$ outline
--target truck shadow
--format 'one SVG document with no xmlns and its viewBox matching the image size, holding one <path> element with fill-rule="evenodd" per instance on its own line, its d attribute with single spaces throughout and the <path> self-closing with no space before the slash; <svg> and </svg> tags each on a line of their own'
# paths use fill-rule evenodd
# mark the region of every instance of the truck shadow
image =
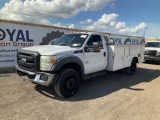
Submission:
<svg viewBox="0 0 160 120">
<path fill-rule="evenodd" d="M 148 64 L 155 65 L 160 65 L 160 62 L 148 61 L 146 62 L 144 62 L 144 64 Z"/>
<path fill-rule="evenodd" d="M 160 70 L 154 70 L 148 69 L 138 68 L 136 74 L 131 76 L 120 72 L 107 72 L 106 75 L 100 75 L 91 79 L 87 80 L 88 81 L 83 81 L 78 91 L 73 97 L 64 99 L 62 98 L 57 97 L 53 89 L 53 87 L 48 87 L 37 85 L 35 87 L 36 90 L 40 93 L 46 96 L 51 98 L 56 99 L 63 101 L 76 101 L 89 100 L 99 98 L 110 94 L 124 88 L 137 91 L 146 90 L 142 88 L 131 88 L 132 86 L 145 82 L 149 82 L 160 76 Z"/>
</svg>

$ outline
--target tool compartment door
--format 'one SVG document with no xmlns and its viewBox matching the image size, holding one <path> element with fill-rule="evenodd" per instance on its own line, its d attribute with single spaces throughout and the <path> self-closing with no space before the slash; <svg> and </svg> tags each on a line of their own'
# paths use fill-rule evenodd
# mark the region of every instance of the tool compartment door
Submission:
<svg viewBox="0 0 160 120">
<path fill-rule="evenodd" d="M 125 46 L 124 57 L 124 66 L 122 67 L 129 67 L 131 63 L 130 56 L 130 51 L 129 53 L 130 49 L 130 46 Z"/>
<path fill-rule="evenodd" d="M 113 71 L 118 70 L 124 68 L 124 51 L 125 47 L 124 46 L 120 46 L 119 44 L 119 46 L 113 45 L 107 45 L 108 55 L 108 62 L 106 70 Z"/>
<path fill-rule="evenodd" d="M 115 70 L 122 69 L 124 65 L 124 47 L 119 46 L 121 47 L 119 47 L 118 45 L 116 48 L 115 46 L 115 52 L 114 61 L 113 70 Z"/>
</svg>

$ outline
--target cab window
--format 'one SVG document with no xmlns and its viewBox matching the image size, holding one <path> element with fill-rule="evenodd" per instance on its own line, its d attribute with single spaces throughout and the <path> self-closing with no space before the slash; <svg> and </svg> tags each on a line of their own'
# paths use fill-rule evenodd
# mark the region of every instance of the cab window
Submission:
<svg viewBox="0 0 160 120">
<path fill-rule="evenodd" d="M 94 35 L 90 36 L 90 37 L 86 45 L 90 46 L 94 44 L 95 43 L 99 43 L 102 50 L 103 48 L 103 46 L 101 37 L 98 35 Z"/>
</svg>

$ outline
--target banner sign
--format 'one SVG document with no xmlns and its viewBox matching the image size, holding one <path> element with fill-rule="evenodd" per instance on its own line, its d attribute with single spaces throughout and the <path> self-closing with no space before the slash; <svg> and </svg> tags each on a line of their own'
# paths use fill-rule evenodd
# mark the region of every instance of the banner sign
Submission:
<svg viewBox="0 0 160 120">
<path fill-rule="evenodd" d="M 129 44 L 145 44 L 145 38 L 143 37 L 135 37 L 131 36 L 119 35 L 114 35 L 110 34 L 112 35 L 104 35 L 104 37 L 106 41 L 107 44 L 116 45 L 117 45 L 124 44 L 122 45 Z"/>
<path fill-rule="evenodd" d="M 1 22 L 0 20 L 0 68 L 7 67 L 11 67 L 16 65 L 17 61 L 16 54 L 18 50 L 24 47 L 29 47 L 37 45 L 45 45 L 50 44 L 51 41 L 58 38 L 67 32 L 73 32 L 73 30 L 68 30 L 49 27 L 34 26 L 30 25 L 17 24 L 6 22 Z"/>
</svg>

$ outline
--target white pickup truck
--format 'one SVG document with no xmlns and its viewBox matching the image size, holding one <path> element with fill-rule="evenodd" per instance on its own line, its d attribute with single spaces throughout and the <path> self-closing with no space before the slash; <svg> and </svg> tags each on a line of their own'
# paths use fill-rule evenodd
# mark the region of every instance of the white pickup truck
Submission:
<svg viewBox="0 0 160 120">
<path fill-rule="evenodd" d="M 145 57 L 144 55 L 145 62 L 151 61 L 155 62 L 159 62 L 160 64 L 160 41 L 149 41 L 151 42 L 147 42 L 145 46 Z"/>
<path fill-rule="evenodd" d="M 74 95 L 77 91 L 79 87 L 81 79 L 82 81 L 89 76 L 95 75 L 97 72 L 104 71 L 115 71 L 124 68 L 126 73 L 131 75 L 136 72 L 137 63 L 144 62 L 144 50 L 145 46 L 143 37 L 138 37 L 119 35 L 109 34 L 105 34 L 89 32 L 90 33 L 73 33 L 65 34 L 57 40 L 55 41 L 54 45 L 48 45 L 36 46 L 24 48 L 17 53 L 17 63 L 16 67 L 18 75 L 22 76 L 26 76 L 31 81 L 38 84 L 48 86 L 53 86 L 58 96 L 65 97 L 70 97 Z"/>
</svg>

